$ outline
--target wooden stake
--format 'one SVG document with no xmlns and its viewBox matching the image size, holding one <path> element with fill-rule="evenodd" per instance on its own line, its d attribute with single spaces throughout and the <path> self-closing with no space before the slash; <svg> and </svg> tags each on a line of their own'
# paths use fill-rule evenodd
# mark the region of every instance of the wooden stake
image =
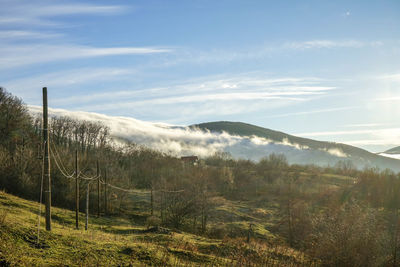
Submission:
<svg viewBox="0 0 400 267">
<path fill-rule="evenodd" d="M 99 166 L 99 162 L 97 159 L 97 171 L 96 173 L 98 178 L 97 181 L 97 197 L 98 195 L 97 204 L 97 209 L 98 213 L 97 216 L 100 217 L 100 177 Z"/>
<path fill-rule="evenodd" d="M 153 212 L 154 213 L 153 211 L 154 209 L 153 202 L 154 204 L 153 193 L 153 186 L 151 186 L 151 216 L 153 216 Z"/>
<path fill-rule="evenodd" d="M 43 87 L 43 131 L 44 153 L 44 183 L 45 203 L 46 207 L 45 214 L 46 226 L 46 230 L 51 231 L 51 184 L 50 167 L 49 146 L 48 123 L 48 112 L 47 91 L 47 87 Z"/>
<path fill-rule="evenodd" d="M 87 186 L 86 197 L 86 207 L 85 211 L 86 215 L 85 228 L 85 230 L 88 230 L 88 226 L 89 214 L 89 193 L 90 185 L 88 182 Z"/>
<path fill-rule="evenodd" d="M 76 148 L 75 155 L 75 178 L 76 182 L 75 185 L 75 192 L 76 210 L 76 229 L 79 229 L 79 193 L 78 172 L 78 151 Z"/>
<path fill-rule="evenodd" d="M 105 179 L 104 184 L 105 182 L 104 187 L 104 208 L 105 214 L 106 216 L 108 212 L 107 209 L 107 169 L 105 169 L 105 177 L 104 177 Z"/>
</svg>

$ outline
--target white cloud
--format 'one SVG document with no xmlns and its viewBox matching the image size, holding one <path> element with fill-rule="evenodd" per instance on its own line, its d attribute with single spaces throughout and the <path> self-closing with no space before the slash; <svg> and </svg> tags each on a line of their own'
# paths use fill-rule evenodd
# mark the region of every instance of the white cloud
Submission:
<svg viewBox="0 0 400 267">
<path fill-rule="evenodd" d="M 145 145 L 151 148 L 177 156 L 188 155 L 194 154 L 203 157 L 210 156 L 217 152 L 223 151 L 230 147 L 257 147 L 266 149 L 266 146 L 272 144 L 294 148 L 298 150 L 309 148 L 296 144 L 292 144 L 286 139 L 278 142 L 255 136 L 251 136 L 243 137 L 229 134 L 224 132 L 220 133 L 214 133 L 197 129 L 161 123 L 155 123 L 142 121 L 126 117 L 113 117 L 102 114 L 49 108 L 49 112 L 50 116 L 67 116 L 76 119 L 102 123 L 110 128 L 112 136 L 129 140 L 142 145 Z M 29 106 L 29 110 L 34 114 L 40 114 L 42 110 L 40 106 Z"/>
<path fill-rule="evenodd" d="M 51 17 L 63 15 L 91 14 L 114 14 L 123 12 L 127 7 L 122 6 L 110 5 L 104 5 L 104 6 L 88 4 L 50 4 L 52 5 L 47 5 L 39 7 L 36 5 L 31 5 L 19 8 L 24 11 L 28 16 L 41 17 Z"/>
<path fill-rule="evenodd" d="M 234 78 L 219 78 L 214 80 L 208 77 L 195 81 L 189 81 L 170 86 L 138 89 L 101 92 L 89 95 L 81 95 L 77 97 L 69 97 L 61 99 L 55 99 L 54 103 L 62 104 L 70 102 L 79 103 L 79 109 L 100 111 L 125 110 L 138 110 L 144 114 L 154 114 L 154 112 L 161 112 L 158 117 L 167 115 L 164 110 L 168 110 L 168 114 L 173 117 L 180 116 L 176 113 L 191 114 L 191 118 L 208 114 L 233 114 L 274 108 L 295 103 L 307 101 L 327 94 L 336 88 L 317 84 L 311 79 L 307 85 L 307 78 L 299 79 L 289 78 L 285 79 L 265 78 L 254 76 L 239 75 Z"/>
<path fill-rule="evenodd" d="M 359 124 L 352 124 L 344 125 L 344 127 L 359 128 L 363 128 L 367 127 L 365 128 L 374 127 L 378 127 L 383 126 L 388 124 L 376 123 L 361 123 Z"/>
<path fill-rule="evenodd" d="M 345 158 L 349 156 L 340 149 L 338 148 L 331 148 L 329 149 L 324 149 L 323 151 L 327 152 L 327 153 L 337 157 Z"/>
<path fill-rule="evenodd" d="M 299 150 L 302 150 L 309 149 L 309 147 L 304 145 L 300 145 L 296 143 L 292 143 L 287 139 L 289 138 L 285 138 L 278 144 L 281 144 L 287 146 L 291 146 Z"/>
<path fill-rule="evenodd" d="M 49 19 L 54 18 L 59 16 L 84 14 L 89 15 L 107 15 L 120 13 L 124 11 L 127 7 L 115 5 L 105 5 L 83 4 L 74 3 L 64 4 L 53 2 L 53 3 L 41 1 L 37 1 L 33 3 L 29 1 L 9 1 L 2 5 L 0 24 L 7 25 L 26 25 L 33 26 L 31 25 L 44 26 L 53 26 L 58 24 Z"/>
<path fill-rule="evenodd" d="M 339 108 L 334 108 L 315 110 L 305 111 L 288 113 L 273 115 L 267 117 L 271 118 L 288 117 L 295 116 L 308 115 L 313 114 L 326 113 L 338 111 L 347 110 L 356 108 L 358 107 L 337 107 Z"/>
<path fill-rule="evenodd" d="M 30 1 L 2 1 L 0 12 L 0 26 L 5 25 L 9 30 L 0 31 L 0 70 L 20 67 L 35 64 L 63 61 L 86 58 L 96 57 L 126 55 L 139 55 L 171 52 L 170 49 L 155 47 L 137 47 L 133 46 L 119 47 L 98 47 L 74 44 L 71 42 L 66 43 L 65 40 L 69 37 L 56 31 L 66 27 L 70 27 L 73 20 L 63 20 L 64 16 L 69 15 L 114 15 L 129 9 L 128 7 L 116 5 L 104 5 L 73 3 L 63 3 L 56 1 L 37 1 L 33 3 Z M 58 37 L 64 37 L 62 40 Z M 35 28 L 38 30 L 31 30 Z"/>
<path fill-rule="evenodd" d="M 394 130 L 399 131 L 400 129 L 398 128 L 396 129 L 381 129 L 375 130 L 377 129 L 365 130 L 355 130 L 335 131 L 330 131 L 314 132 L 302 133 L 298 133 L 295 135 L 299 136 L 308 137 L 327 136 L 333 136 L 350 135 L 369 134 L 374 134 L 381 133 L 386 130 Z"/>
<path fill-rule="evenodd" d="M 341 41 L 333 40 L 309 40 L 311 41 L 295 42 L 288 42 L 283 45 L 284 48 L 293 49 L 305 50 L 306 49 L 320 49 L 324 48 L 328 49 L 333 48 L 358 48 L 363 47 L 371 44 L 355 40 L 345 40 Z"/>
<path fill-rule="evenodd" d="M 62 34 L 54 33 L 40 32 L 32 31 L 14 30 L 10 30 L 8 31 L 0 31 L 0 40 L 5 40 L 26 39 L 43 39 L 54 38 L 62 36 Z"/>
<path fill-rule="evenodd" d="M 347 144 L 355 146 L 395 146 L 396 144 L 400 144 L 400 128 L 382 128 L 380 129 L 368 129 L 356 130 L 334 131 L 315 132 L 303 133 L 299 133 L 294 135 L 310 138 L 327 137 L 331 139 Z"/>
<path fill-rule="evenodd" d="M 24 90 L 28 91 L 46 86 L 56 88 L 63 88 L 67 86 L 75 85 L 83 85 L 86 83 L 90 83 L 94 81 L 99 82 L 107 81 L 111 81 L 117 79 L 121 79 L 126 76 L 134 74 L 136 72 L 134 70 L 122 68 L 83 68 L 79 69 L 76 69 L 50 73 L 16 80 L 3 83 L 3 87 L 10 88 L 13 90 L 20 91 Z M 82 96 L 78 97 L 81 98 Z"/>
<path fill-rule="evenodd" d="M 107 56 L 129 55 L 133 55 L 161 53 L 165 53 L 170 52 L 170 49 L 150 47 L 125 47 L 103 48 L 86 46 L 70 45 L 58 45 L 36 44 L 31 45 L 0 45 L 0 69 L 6 69 L 24 66 L 34 64 L 51 62 L 94 57 Z"/>
<path fill-rule="evenodd" d="M 400 161 L 400 154 L 391 154 L 383 153 L 379 153 L 379 155 L 386 157 L 397 159 L 399 159 Z"/>
<path fill-rule="evenodd" d="M 282 77 L 284 78 L 269 77 L 259 74 L 242 74 L 231 77 L 206 77 L 174 83 L 162 87 L 136 88 L 136 70 L 125 68 L 85 68 L 66 71 L 54 72 L 43 75 L 8 81 L 4 81 L 1 85 L 24 99 L 29 99 L 31 103 L 38 103 L 41 96 L 32 94 L 45 85 L 49 88 L 49 95 L 56 96 L 50 99 L 53 106 L 62 106 L 75 109 L 100 112 L 109 111 L 118 111 L 119 114 L 123 113 L 138 116 L 145 114 L 149 116 L 153 115 L 164 120 L 176 119 L 185 114 L 190 114 L 191 119 L 208 115 L 219 115 L 242 114 L 254 111 L 268 110 L 314 99 L 328 94 L 337 88 L 320 84 L 321 80 L 316 78 Z M 77 91 L 88 86 L 99 89 L 89 94 Z M 69 91 L 74 90 L 77 95 L 62 93 L 67 87 Z M 107 82 L 106 90 L 102 89 Z M 52 91 L 58 92 L 52 95 Z"/>
</svg>

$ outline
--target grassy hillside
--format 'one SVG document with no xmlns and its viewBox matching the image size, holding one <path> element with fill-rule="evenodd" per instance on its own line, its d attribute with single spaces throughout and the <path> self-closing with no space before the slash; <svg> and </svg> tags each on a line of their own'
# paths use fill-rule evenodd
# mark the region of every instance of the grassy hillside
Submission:
<svg viewBox="0 0 400 267">
<path fill-rule="evenodd" d="M 74 229 L 74 212 L 57 208 L 52 208 L 53 228 L 51 232 L 44 231 L 44 217 L 41 218 L 41 227 L 39 243 L 37 239 L 38 216 L 38 203 L 19 198 L 4 192 L 0 192 L 0 266 L 58 266 L 62 265 L 71 266 L 125 266 L 129 265 L 138 266 L 148 265 L 159 266 L 198 266 L 202 265 L 227 266 L 249 264 L 255 265 L 280 264 L 280 266 L 295 265 L 310 263 L 305 255 L 295 250 L 279 245 L 269 246 L 264 242 L 252 241 L 248 244 L 241 239 L 212 239 L 186 233 L 172 231 L 168 233 L 155 232 L 151 233 L 146 231 L 147 227 L 127 218 L 90 218 L 90 227 L 88 231 Z M 83 220 L 85 215 L 81 214 L 81 229 L 84 229 Z M 227 205 L 220 208 L 224 209 L 233 210 L 231 206 Z M 242 213 L 246 211 L 245 207 L 236 207 L 241 209 Z M 246 216 L 238 212 L 237 216 Z M 262 231 L 262 229 L 255 229 L 255 231 Z"/>
<path fill-rule="evenodd" d="M 306 146 L 314 150 L 320 150 L 339 149 L 350 157 L 347 158 L 351 160 L 358 166 L 363 167 L 366 165 L 377 166 L 383 169 L 388 168 L 392 169 L 396 171 L 400 171 L 399 163 L 398 160 L 380 156 L 362 149 L 348 145 L 339 143 L 320 141 L 298 137 L 281 132 L 240 122 L 219 121 L 217 122 L 212 122 L 193 125 L 190 127 L 196 127 L 202 129 L 206 129 L 212 132 L 221 132 L 223 131 L 233 135 L 246 136 L 250 136 L 254 135 L 278 142 L 282 142 L 282 140 L 286 139 L 291 143 L 298 144 L 302 146 Z"/>
</svg>

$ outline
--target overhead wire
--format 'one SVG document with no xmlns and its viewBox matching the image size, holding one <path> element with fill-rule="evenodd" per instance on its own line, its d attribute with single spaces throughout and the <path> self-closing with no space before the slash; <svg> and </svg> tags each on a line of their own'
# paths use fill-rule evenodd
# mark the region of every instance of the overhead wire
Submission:
<svg viewBox="0 0 400 267">
<path fill-rule="evenodd" d="M 74 172 L 70 175 L 65 173 L 60 166 L 60 164 L 58 162 L 57 158 L 55 156 L 53 151 L 52 150 L 51 146 L 49 146 L 50 148 L 50 152 L 52 153 L 54 161 L 55 162 L 57 167 L 58 167 L 58 169 L 64 177 L 72 179 L 70 178 L 74 178 L 75 172 Z"/>
<path fill-rule="evenodd" d="M 51 135 L 50 134 L 48 140 L 50 151 L 52 154 L 57 167 L 62 174 L 64 176 L 67 178 L 73 178 L 73 177 L 75 173 L 73 171 L 70 175 L 62 160 L 61 159 L 60 155 L 58 152 L 56 145 L 52 142 L 50 142 Z M 52 132 L 51 126 L 51 122 L 48 127 L 49 128 L 48 131 Z M 55 150 L 56 153 L 54 153 Z M 53 149 L 52 147 L 53 145 Z M 54 151 L 53 150 L 54 147 Z M 58 161 L 57 159 L 58 157 Z"/>
<path fill-rule="evenodd" d="M 55 161 L 56 165 L 61 173 L 67 178 L 72 178 L 75 174 L 75 172 L 72 172 L 72 174 L 68 174 L 68 172 L 64 165 L 63 165 L 62 161 L 60 157 L 59 156 L 57 160 L 57 156 L 54 152 L 51 146 L 49 146 L 50 148 L 50 152 L 52 153 L 54 161 Z"/>
<path fill-rule="evenodd" d="M 49 147 L 52 154 L 55 162 L 58 169 L 64 177 L 71 179 L 76 179 L 76 177 L 74 177 L 75 173 L 70 174 L 65 166 L 62 161 L 55 144 L 51 142 L 49 142 Z M 114 189 L 129 193 L 136 194 L 149 194 L 152 192 L 141 192 L 137 190 L 133 189 L 125 189 L 118 186 L 113 185 L 109 183 L 105 183 L 104 181 L 100 179 L 101 175 L 89 177 L 85 175 L 84 175 L 81 170 L 78 174 L 78 178 L 84 180 L 90 181 L 99 179 L 102 184 L 110 187 Z M 180 193 L 186 191 L 184 190 L 179 190 L 175 191 L 167 190 L 159 190 L 158 191 L 166 193 Z M 152 190 L 155 192 L 158 190 Z M 53 150 L 54 147 L 54 152 Z"/>
<path fill-rule="evenodd" d="M 84 180 L 94 180 L 99 178 L 100 176 L 101 175 L 97 176 L 98 175 L 90 177 L 86 176 L 80 172 L 78 176 L 80 178 Z"/>
<path fill-rule="evenodd" d="M 107 183 L 100 179 L 101 184 L 106 185 L 112 188 L 129 193 L 140 194 L 149 194 L 152 192 L 141 192 L 137 190 L 133 189 L 126 189 Z M 186 191 L 184 190 L 153 190 L 153 192 L 173 193 L 180 193 Z"/>
<path fill-rule="evenodd" d="M 75 174 L 75 172 L 74 172 L 70 175 L 67 169 L 63 163 L 61 159 L 60 155 L 57 149 L 55 144 L 51 142 L 49 142 L 50 146 L 50 150 L 53 155 L 54 160 L 58 168 L 62 174 L 63 175 L 67 178 L 73 178 L 73 177 Z M 82 171 L 78 173 L 78 178 L 80 178 L 84 180 L 93 180 L 98 178 L 97 176 L 91 177 L 83 176 Z M 55 150 L 55 154 L 54 152 Z"/>
</svg>

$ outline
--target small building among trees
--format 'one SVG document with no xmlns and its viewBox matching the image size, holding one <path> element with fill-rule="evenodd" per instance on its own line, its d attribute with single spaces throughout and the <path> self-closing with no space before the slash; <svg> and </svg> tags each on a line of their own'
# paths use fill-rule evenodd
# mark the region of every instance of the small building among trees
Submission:
<svg viewBox="0 0 400 267">
<path fill-rule="evenodd" d="M 199 160 L 197 156 L 191 155 L 193 156 L 182 156 L 181 159 L 184 163 L 196 165 L 198 163 L 198 159 Z"/>
</svg>

